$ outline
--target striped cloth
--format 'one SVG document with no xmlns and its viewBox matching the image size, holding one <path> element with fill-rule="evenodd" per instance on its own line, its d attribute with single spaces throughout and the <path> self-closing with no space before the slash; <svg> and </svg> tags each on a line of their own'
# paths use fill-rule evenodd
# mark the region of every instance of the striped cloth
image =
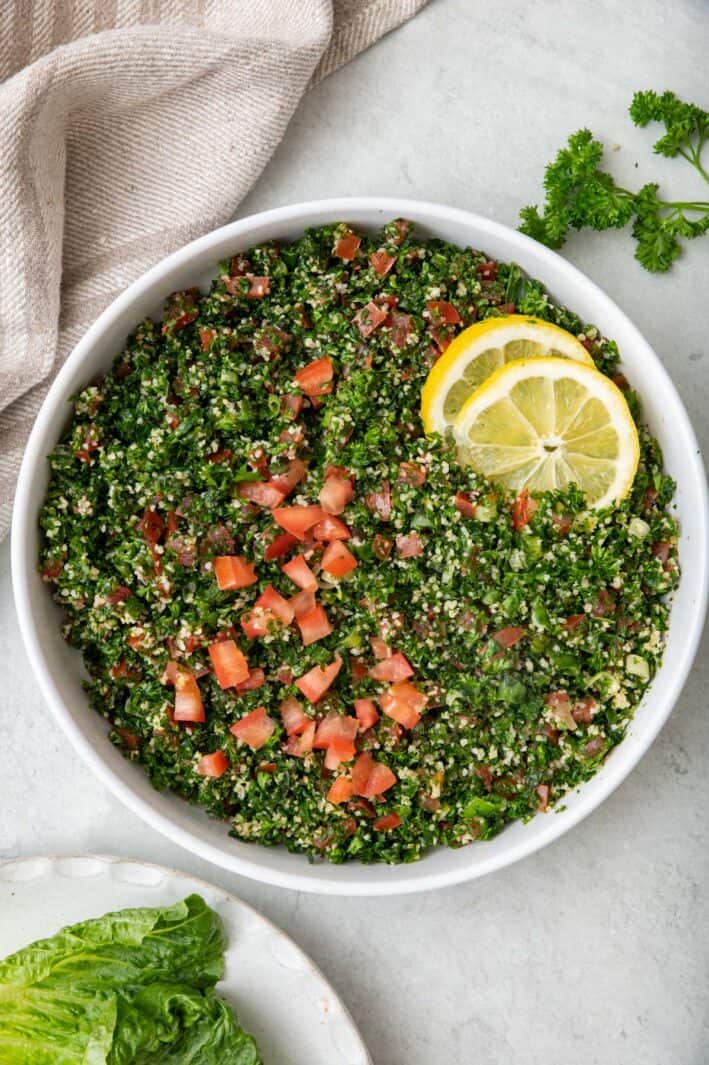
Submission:
<svg viewBox="0 0 709 1065">
<path fill-rule="evenodd" d="M 427 0 L 0 0 L 0 538 L 8 529 L 17 470 L 34 417 L 54 375 L 88 325 L 125 286 L 167 253 L 228 220 L 269 159 L 305 90 L 419 10 Z"/>
</svg>

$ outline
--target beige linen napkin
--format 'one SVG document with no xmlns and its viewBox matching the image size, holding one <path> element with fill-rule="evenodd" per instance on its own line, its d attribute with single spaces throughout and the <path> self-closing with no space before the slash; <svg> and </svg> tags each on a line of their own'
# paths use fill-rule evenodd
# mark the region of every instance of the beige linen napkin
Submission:
<svg viewBox="0 0 709 1065">
<path fill-rule="evenodd" d="M 0 247 L 0 538 L 8 529 L 16 475 L 25 443 L 43 396 L 64 359 L 91 322 L 123 288 L 156 261 L 188 241 L 229 220 L 269 158 L 305 90 L 423 7 L 427 0 L 0 0 Z"/>
</svg>

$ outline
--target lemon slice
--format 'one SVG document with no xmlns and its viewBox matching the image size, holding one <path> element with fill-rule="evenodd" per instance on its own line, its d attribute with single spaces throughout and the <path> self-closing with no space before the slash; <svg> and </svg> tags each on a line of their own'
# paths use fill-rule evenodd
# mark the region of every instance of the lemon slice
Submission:
<svg viewBox="0 0 709 1065">
<path fill-rule="evenodd" d="M 589 506 L 599 509 L 623 498 L 630 490 L 639 462 L 639 444 L 637 430 L 626 401 L 617 386 L 593 367 L 567 358 L 545 357 L 514 361 L 496 371 L 464 404 L 455 422 L 454 430 L 461 462 L 511 490 L 543 491 L 561 489 L 575 482 L 584 492 Z"/>
<path fill-rule="evenodd" d="M 553 324 L 525 315 L 510 315 L 504 317 L 488 318 L 469 327 L 459 334 L 432 368 L 422 391 L 421 413 L 426 433 L 436 432 L 443 435 L 452 424 L 466 400 L 491 374 L 510 361 L 522 358 L 553 356 L 565 357 L 593 366 L 593 359 L 580 341 L 570 333 Z"/>
</svg>

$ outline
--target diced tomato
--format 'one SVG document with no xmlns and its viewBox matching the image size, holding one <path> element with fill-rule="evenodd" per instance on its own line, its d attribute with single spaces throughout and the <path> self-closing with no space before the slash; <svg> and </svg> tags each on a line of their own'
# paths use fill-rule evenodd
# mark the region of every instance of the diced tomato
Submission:
<svg viewBox="0 0 709 1065">
<path fill-rule="evenodd" d="M 138 525 L 138 529 L 143 537 L 149 544 L 154 545 L 158 543 L 162 536 L 164 531 L 164 522 L 158 513 L 154 510 L 150 508 L 146 508 L 142 518 Z"/>
<path fill-rule="evenodd" d="M 208 350 L 217 334 L 215 329 L 211 328 L 200 328 L 198 332 L 199 332 L 200 343 L 202 351 Z"/>
<path fill-rule="evenodd" d="M 386 766 L 381 763 L 376 762 L 368 752 L 363 752 L 356 760 L 352 772 L 353 794 L 365 797 L 374 797 L 389 789 L 397 780 L 395 774 Z"/>
<path fill-rule="evenodd" d="M 414 487 L 421 487 L 426 482 L 427 474 L 426 468 L 419 464 L 411 462 L 400 462 L 399 469 L 398 479 L 401 483 L 410 485 Z"/>
<path fill-rule="evenodd" d="M 341 763 L 350 761 L 355 757 L 356 749 L 354 742 L 350 740 L 345 740 L 338 738 L 334 738 L 328 746 L 325 756 L 324 763 L 325 768 L 331 771 L 337 770 Z"/>
<path fill-rule="evenodd" d="M 316 666 L 295 681 L 297 687 L 310 702 L 314 704 L 320 699 L 331 686 L 336 678 L 342 666 L 342 659 L 338 655 L 328 666 Z"/>
<path fill-rule="evenodd" d="M 572 715 L 571 702 L 568 693 L 561 691 L 556 691 L 548 694 L 545 701 L 556 721 L 568 728 L 572 730 L 576 728 L 576 723 Z"/>
<path fill-rule="evenodd" d="M 305 713 L 300 703 L 292 696 L 287 696 L 280 705 L 279 710 L 288 736 L 302 733 L 311 721 L 311 720 Z"/>
<path fill-rule="evenodd" d="M 548 806 L 550 790 L 550 786 L 547 784 L 540 784 L 534 789 L 539 799 L 539 802 L 537 808 L 539 812 L 546 812 Z"/>
<path fill-rule="evenodd" d="M 401 817 L 395 813 L 390 813 L 374 820 L 371 827 L 376 831 L 388 831 L 397 828 L 401 823 Z"/>
<path fill-rule="evenodd" d="M 385 480 L 379 490 L 366 495 L 365 502 L 369 509 L 378 515 L 381 519 L 386 521 L 390 519 L 391 515 L 391 494 L 389 482 Z"/>
<path fill-rule="evenodd" d="M 428 696 L 406 680 L 396 682 L 390 687 L 389 692 L 394 698 L 404 701 L 415 710 L 419 714 L 423 711 L 428 701 Z"/>
<path fill-rule="evenodd" d="M 237 489 L 237 494 L 240 498 L 268 509 L 272 509 L 279 506 L 286 497 L 287 492 L 282 490 L 274 482 L 266 481 L 254 481 L 252 482 L 242 482 Z"/>
<path fill-rule="evenodd" d="M 470 499 L 469 495 L 465 493 L 460 492 L 455 495 L 455 505 L 463 517 L 470 518 L 474 518 L 476 511 L 476 503 Z"/>
<path fill-rule="evenodd" d="M 375 762 L 374 766 L 367 782 L 366 788 L 365 797 L 369 796 L 374 797 L 382 794 L 397 782 L 397 777 L 387 766 L 381 763 Z"/>
<path fill-rule="evenodd" d="M 261 299 L 270 292 L 270 285 L 271 279 L 267 276 L 255 276 L 247 273 L 247 278 L 249 282 L 249 288 L 246 294 L 247 298 L 252 299 Z"/>
<path fill-rule="evenodd" d="M 361 238 L 353 233 L 349 233 L 337 240 L 334 246 L 333 255 L 345 261 L 352 261 L 355 257 L 361 243 Z"/>
<path fill-rule="evenodd" d="M 413 333 L 413 319 L 411 315 L 399 312 L 395 312 L 391 314 L 391 338 L 393 343 L 400 351 L 407 347 L 409 339 Z"/>
<path fill-rule="evenodd" d="M 586 615 L 583 613 L 568 616 L 565 620 L 564 625 L 568 631 L 572 631 L 578 627 L 585 619 Z"/>
<path fill-rule="evenodd" d="M 299 445 L 303 442 L 305 435 L 304 428 L 299 424 L 294 424 L 283 430 L 279 435 L 278 441 L 285 444 L 290 448 L 292 454 L 292 449 L 297 449 Z"/>
<path fill-rule="evenodd" d="M 420 719 L 420 715 L 408 701 L 398 698 L 392 694 L 391 690 L 378 697 L 379 704 L 384 714 L 396 721 L 399 724 L 408 729 L 413 729 L 418 723 Z"/>
<path fill-rule="evenodd" d="M 219 750 L 212 753 L 204 755 L 200 758 L 196 768 L 197 773 L 203 776 L 216 778 L 221 776 L 225 773 L 229 766 L 228 760 L 223 751 Z"/>
<path fill-rule="evenodd" d="M 290 598 L 289 602 L 293 609 L 295 618 L 299 618 L 312 612 L 316 608 L 315 592 L 309 590 L 302 590 Z"/>
<path fill-rule="evenodd" d="M 286 532 L 290 533 L 299 540 L 304 540 L 307 532 L 326 517 L 325 513 L 320 506 L 309 505 L 305 506 L 279 507 L 273 510 L 273 518 Z"/>
<path fill-rule="evenodd" d="M 168 685 L 174 685 L 178 670 L 181 668 L 178 662 L 174 659 L 170 659 L 166 664 L 160 678 L 161 683 Z"/>
<path fill-rule="evenodd" d="M 560 535 L 564 536 L 569 532 L 573 525 L 573 517 L 565 514 L 553 514 L 551 519 L 555 529 Z"/>
<path fill-rule="evenodd" d="M 264 556 L 264 561 L 271 561 L 282 557 L 286 554 L 298 543 L 298 539 L 290 533 L 283 533 L 276 536 L 266 549 Z"/>
<path fill-rule="evenodd" d="M 537 502 L 530 497 L 527 489 L 523 489 L 518 495 L 512 507 L 512 520 L 515 530 L 520 531 L 528 524 L 532 517 L 538 506 Z"/>
<path fill-rule="evenodd" d="M 255 447 L 249 451 L 247 458 L 247 464 L 254 470 L 265 474 L 264 480 L 268 481 L 268 463 L 264 449 L 261 447 Z"/>
<path fill-rule="evenodd" d="M 297 624 L 300 629 L 303 645 L 307 646 L 331 634 L 333 630 L 325 611 L 321 605 L 316 605 L 313 610 L 297 617 Z"/>
<path fill-rule="evenodd" d="M 276 618 L 285 625 L 289 625 L 292 621 L 294 616 L 294 610 L 292 604 L 275 590 L 272 585 L 268 585 L 264 592 L 259 596 L 254 605 L 256 609 L 268 611 Z"/>
<path fill-rule="evenodd" d="M 223 448 L 211 453 L 207 457 L 207 461 L 214 464 L 220 464 L 229 461 L 233 458 L 233 452 L 229 449 Z"/>
<path fill-rule="evenodd" d="M 311 752 L 313 748 L 313 744 L 316 728 L 315 722 L 311 720 L 300 734 L 294 734 L 288 737 L 286 748 L 286 752 L 297 757 L 303 757 Z"/>
<path fill-rule="evenodd" d="M 249 675 L 249 668 L 246 658 L 233 640 L 221 640 L 209 645 L 208 652 L 213 665 L 216 678 L 221 688 L 225 689 L 233 687 L 246 681 Z"/>
<path fill-rule="evenodd" d="M 356 717 L 363 732 L 372 727 L 379 721 L 379 715 L 373 701 L 368 699 L 358 699 L 354 702 Z"/>
<path fill-rule="evenodd" d="M 324 511 L 330 515 L 338 515 L 343 513 L 347 504 L 353 497 L 354 491 L 351 478 L 331 475 L 326 478 L 319 495 L 319 501 Z"/>
<path fill-rule="evenodd" d="M 301 460 L 296 458 L 290 461 L 285 472 L 275 475 L 271 479 L 270 484 L 275 486 L 282 493 L 284 498 L 305 478 L 307 471 L 305 463 Z"/>
<path fill-rule="evenodd" d="M 282 572 L 301 589 L 307 591 L 315 591 L 318 587 L 318 583 L 316 578 L 303 555 L 298 555 L 281 567 Z"/>
<path fill-rule="evenodd" d="M 437 354 L 433 348 L 432 351 L 434 358 L 446 351 L 452 342 L 454 334 L 452 328 L 443 326 L 436 329 L 431 329 L 431 335 L 438 352 Z"/>
<path fill-rule="evenodd" d="M 244 742 L 254 750 L 258 750 L 265 745 L 275 730 L 276 724 L 268 715 L 265 707 L 260 706 L 232 725 L 229 731 L 236 737 Z"/>
<path fill-rule="evenodd" d="M 396 545 L 398 553 L 401 558 L 417 557 L 423 554 L 423 544 L 419 535 L 416 532 L 408 534 L 396 536 Z"/>
<path fill-rule="evenodd" d="M 246 680 L 237 685 L 237 690 L 240 692 L 258 689 L 265 684 L 265 674 L 262 668 L 258 667 L 250 670 Z"/>
<path fill-rule="evenodd" d="M 274 624 L 276 620 L 275 616 L 271 611 L 258 608 L 253 608 L 241 616 L 240 621 L 241 626 L 246 636 L 250 639 L 254 639 L 264 636 Z"/>
<path fill-rule="evenodd" d="M 295 382 L 308 397 L 318 397 L 330 393 L 332 389 L 332 383 L 334 375 L 334 368 L 330 358 L 326 356 L 311 362 L 297 372 L 294 377 Z"/>
<path fill-rule="evenodd" d="M 372 541 L 372 548 L 374 555 L 382 561 L 386 560 L 390 557 L 393 547 L 393 541 L 384 537 L 379 534 L 375 534 Z"/>
<path fill-rule="evenodd" d="M 329 463 L 325 468 L 324 475 L 325 479 L 332 477 L 346 478 L 354 482 L 354 476 L 350 470 L 346 467 Z"/>
<path fill-rule="evenodd" d="M 476 267 L 476 272 L 482 281 L 495 281 L 497 277 L 497 262 L 493 261 L 486 261 Z"/>
<path fill-rule="evenodd" d="M 174 672 L 175 700 L 173 716 L 176 722 L 204 722 L 206 718 L 200 690 L 194 675 L 188 670 L 178 667 Z"/>
<path fill-rule="evenodd" d="M 274 325 L 268 325 L 261 332 L 256 334 L 253 339 L 254 346 L 257 351 L 264 351 L 271 357 L 282 353 L 291 339 L 291 335 Z"/>
<path fill-rule="evenodd" d="M 642 506 L 644 512 L 647 513 L 651 511 L 658 497 L 658 491 L 653 487 L 648 487 L 643 495 Z"/>
<path fill-rule="evenodd" d="M 327 749 L 335 739 L 345 742 L 354 740 L 358 731 L 358 722 L 356 718 L 349 715 L 344 715 L 333 710 L 325 716 L 317 726 L 315 738 L 313 745 L 314 749 Z"/>
<path fill-rule="evenodd" d="M 381 307 L 376 302 L 370 301 L 365 306 L 360 309 L 354 317 L 353 323 L 363 337 L 368 337 L 385 321 L 388 315 L 388 310 Z"/>
<path fill-rule="evenodd" d="M 352 772 L 353 793 L 356 795 L 364 795 L 370 775 L 375 764 L 373 757 L 369 752 L 363 752 L 356 760 Z"/>
<path fill-rule="evenodd" d="M 513 646 L 526 635 L 527 630 L 523 627 L 511 626 L 502 629 L 492 634 L 492 638 L 500 647 L 505 649 Z"/>
<path fill-rule="evenodd" d="M 380 661 L 369 670 L 369 674 L 373 679 L 391 682 L 395 682 L 405 680 L 413 675 L 414 671 L 407 659 L 401 652 L 397 652 L 390 657 Z"/>
<path fill-rule="evenodd" d="M 663 564 L 667 562 L 672 548 L 672 543 L 665 541 L 657 541 L 652 544 L 651 549 L 653 557 Z"/>
<path fill-rule="evenodd" d="M 282 398 L 281 405 L 282 413 L 288 416 L 293 420 L 297 418 L 300 414 L 303 406 L 303 396 L 298 394 L 285 394 Z"/>
<path fill-rule="evenodd" d="M 130 597 L 131 593 L 131 589 L 127 586 L 118 586 L 113 592 L 109 594 L 105 602 L 110 605 L 116 605 Z"/>
<path fill-rule="evenodd" d="M 235 590 L 255 584 L 258 580 L 253 565 L 241 556 L 216 556 L 213 560 L 213 566 L 217 584 L 220 590 Z"/>
<path fill-rule="evenodd" d="M 445 301 L 429 301 L 426 306 L 429 315 L 434 322 L 443 322 L 450 325 L 455 325 L 461 323 L 460 315 L 452 303 Z"/>
<path fill-rule="evenodd" d="M 344 540 L 351 538 L 351 533 L 348 527 L 340 518 L 330 515 L 326 515 L 313 527 L 313 535 L 316 540 L 326 542 Z"/>
<path fill-rule="evenodd" d="M 122 679 L 131 680 L 140 679 L 141 673 L 140 667 L 133 669 L 126 660 L 125 657 L 121 657 L 115 665 L 110 670 L 111 678 L 118 680 Z"/>
<path fill-rule="evenodd" d="M 144 633 L 130 634 L 126 639 L 126 642 L 131 649 L 138 652 L 144 641 L 145 637 Z"/>
<path fill-rule="evenodd" d="M 141 745 L 140 737 L 138 735 L 127 729 L 116 727 L 114 730 L 119 736 L 122 742 L 122 746 L 126 749 L 130 751 L 139 749 Z"/>
<path fill-rule="evenodd" d="M 337 540 L 329 543 L 323 554 L 322 561 L 322 569 L 333 577 L 340 578 L 346 575 L 358 566 L 357 560 L 345 545 L 341 541 Z"/>
<path fill-rule="evenodd" d="M 54 560 L 47 563 L 40 571 L 43 580 L 47 582 L 53 582 L 57 580 L 63 569 L 64 564 L 62 560 Z"/>
<path fill-rule="evenodd" d="M 242 628 L 249 638 L 255 638 L 265 635 L 270 629 L 275 621 L 287 625 L 291 623 L 295 612 L 292 602 L 280 595 L 270 584 L 256 601 L 253 608 L 241 617 Z"/>
<path fill-rule="evenodd" d="M 584 697 L 575 702 L 572 709 L 572 716 L 577 723 L 590 724 L 594 715 L 599 710 L 599 703 L 592 697 Z"/>
<path fill-rule="evenodd" d="M 390 647 L 381 637 L 376 636 L 374 637 L 370 637 L 370 644 L 373 654 L 378 661 L 392 657 L 392 651 Z"/>
<path fill-rule="evenodd" d="M 414 224 L 409 220 L 400 218 L 394 220 L 391 224 L 396 230 L 396 234 L 393 240 L 396 245 L 401 245 L 407 238 L 411 232 Z"/>
<path fill-rule="evenodd" d="M 338 805 L 347 800 L 353 795 L 353 788 L 352 781 L 346 777 L 338 777 L 333 782 L 327 794 L 327 801 L 335 805 Z"/>
<path fill-rule="evenodd" d="M 361 658 L 352 656 L 350 659 L 350 667 L 351 675 L 353 680 L 361 680 L 368 677 L 368 668 L 365 661 Z"/>
<path fill-rule="evenodd" d="M 397 257 L 389 255 L 385 250 L 380 250 L 371 254 L 369 258 L 370 263 L 376 274 L 383 277 L 387 275 L 394 265 Z"/>
</svg>

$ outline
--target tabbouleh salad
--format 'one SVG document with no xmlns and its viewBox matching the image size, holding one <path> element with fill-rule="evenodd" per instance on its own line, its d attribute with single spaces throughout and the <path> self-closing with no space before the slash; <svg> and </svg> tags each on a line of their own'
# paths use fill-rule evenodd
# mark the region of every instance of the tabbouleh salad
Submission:
<svg viewBox="0 0 709 1065">
<path fill-rule="evenodd" d="M 42 513 L 42 573 L 66 613 L 63 634 L 85 656 L 91 705 L 110 721 L 112 741 L 147 770 L 154 785 L 204 806 L 241 840 L 277 845 L 332 861 L 413 861 L 434 845 L 460 846 L 493 836 L 510 822 L 546 810 L 598 769 L 623 734 L 660 661 L 669 615 L 667 595 L 678 583 L 677 524 L 668 511 L 674 488 L 655 442 L 640 422 L 641 462 L 629 496 L 606 510 L 587 510 L 580 489 L 515 497 L 458 464 L 451 440 L 424 436 L 419 414 L 420 391 L 433 362 L 455 334 L 478 319 L 517 311 L 556 323 L 580 338 L 601 371 L 619 383 L 637 422 L 639 401 L 618 369 L 617 346 L 551 299 L 515 265 L 490 261 L 480 252 L 417 236 L 410 223 L 396 219 L 372 236 L 359 235 L 344 223 L 313 229 L 291 244 L 264 244 L 223 263 L 207 294 L 193 289 L 171 295 L 162 322 L 143 321 L 107 375 L 78 394 L 70 424 L 51 456 L 51 479 Z"/>
</svg>

